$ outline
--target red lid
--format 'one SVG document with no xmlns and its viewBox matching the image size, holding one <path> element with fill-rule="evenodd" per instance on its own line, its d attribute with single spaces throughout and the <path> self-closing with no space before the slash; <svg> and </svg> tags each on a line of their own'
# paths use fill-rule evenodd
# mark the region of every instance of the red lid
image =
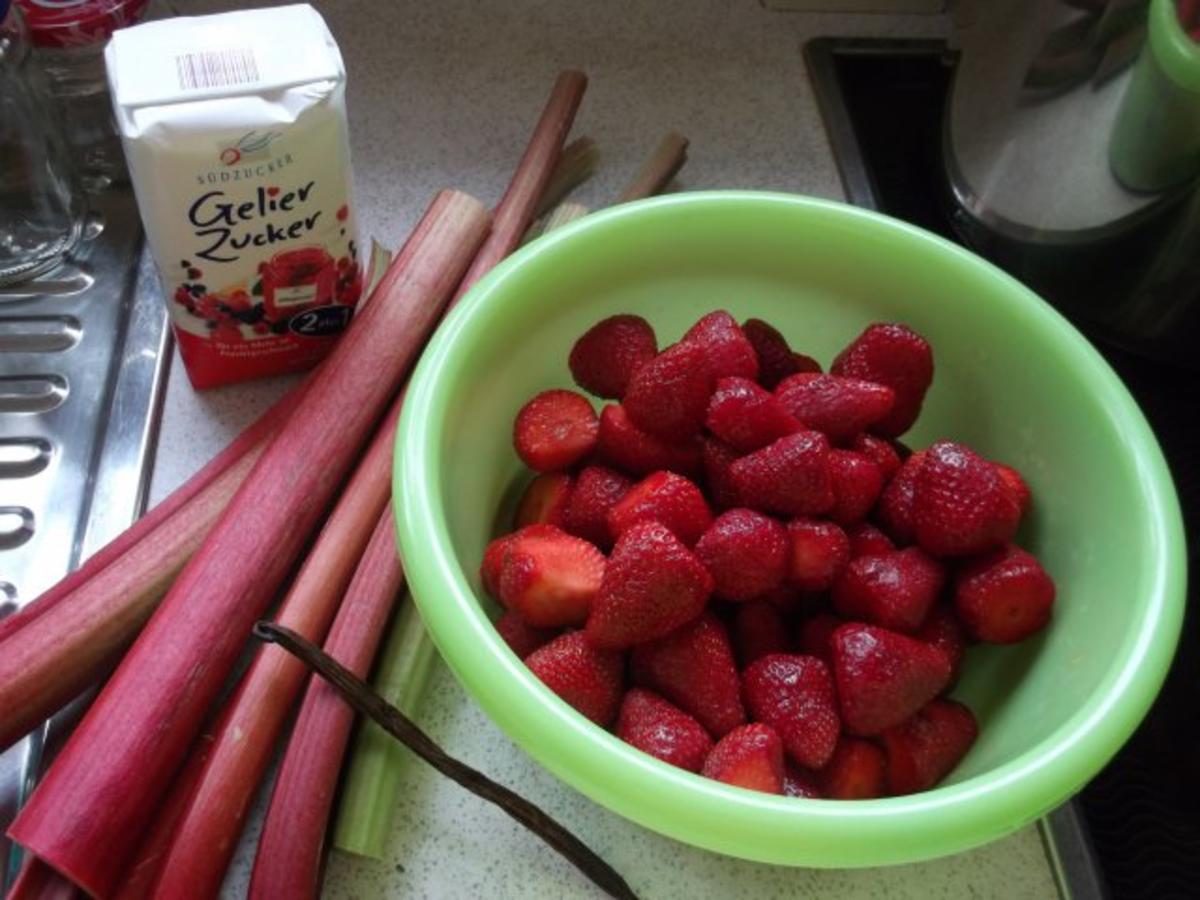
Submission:
<svg viewBox="0 0 1200 900">
<path fill-rule="evenodd" d="M 37 46 L 66 47 L 85 46 L 108 40 L 114 30 L 137 23 L 149 0 L 17 0 L 25 19 L 32 42 Z"/>
</svg>

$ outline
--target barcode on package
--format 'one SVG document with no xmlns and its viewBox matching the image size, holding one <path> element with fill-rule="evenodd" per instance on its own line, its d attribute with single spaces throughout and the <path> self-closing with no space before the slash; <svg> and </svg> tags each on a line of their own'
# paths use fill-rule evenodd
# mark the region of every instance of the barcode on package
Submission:
<svg viewBox="0 0 1200 900">
<path fill-rule="evenodd" d="M 238 85 L 251 84 L 259 80 L 259 73 L 253 52 L 248 49 L 231 49 L 219 51 L 206 51 L 180 55 L 175 58 L 180 87 L 184 91 Z"/>
</svg>

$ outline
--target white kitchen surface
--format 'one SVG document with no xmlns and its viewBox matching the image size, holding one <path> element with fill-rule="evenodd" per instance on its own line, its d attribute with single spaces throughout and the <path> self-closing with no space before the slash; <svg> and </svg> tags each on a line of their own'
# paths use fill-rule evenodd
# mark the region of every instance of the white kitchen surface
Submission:
<svg viewBox="0 0 1200 900">
<path fill-rule="evenodd" d="M 559 68 L 582 68 L 592 79 L 573 132 L 594 136 L 604 154 L 599 173 L 571 198 L 598 207 L 609 201 L 666 130 L 679 130 L 692 139 L 688 162 L 679 179 L 681 189 L 758 188 L 840 198 L 841 188 L 801 57 L 802 42 L 816 35 L 938 36 L 947 26 L 938 16 L 823 15 L 766 10 L 753 0 L 544 0 L 408 2 L 341 1 L 319 3 L 346 57 L 358 207 L 364 232 L 393 247 L 404 238 L 435 190 L 457 186 L 492 204 L 499 198 Z M 1058 893 L 1035 825 L 977 851 L 923 864 L 875 870 L 799 870 L 748 863 L 700 851 L 647 831 L 597 806 L 538 767 L 494 726 L 439 663 L 417 720 L 449 751 L 538 803 L 612 863 L 644 898 L 825 897 L 1055 897 Z M 600 896 L 571 867 L 503 814 L 413 760 L 404 778 L 388 860 L 382 863 L 332 854 L 325 882 L 326 897 L 553 898 Z M 295 380 L 277 379 L 196 394 L 176 359 L 170 379 L 151 493 L 154 503 L 208 459 Z M 256 814 L 225 885 L 224 896 L 241 897 L 247 885 L 258 822 Z M 213 12 L 242 5 L 229 2 L 183 2 L 184 12 Z"/>
</svg>

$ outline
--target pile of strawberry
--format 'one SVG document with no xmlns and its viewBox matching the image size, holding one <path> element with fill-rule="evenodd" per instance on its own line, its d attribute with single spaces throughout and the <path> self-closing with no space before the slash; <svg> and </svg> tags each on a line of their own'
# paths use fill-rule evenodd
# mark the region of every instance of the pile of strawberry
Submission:
<svg viewBox="0 0 1200 900">
<path fill-rule="evenodd" d="M 496 628 L 539 679 L 582 714 L 652 756 L 732 785 L 795 796 L 852 799 L 912 793 L 932 787 L 954 768 L 976 738 L 977 724 L 969 708 L 944 696 L 957 678 L 967 642 L 1014 643 L 1048 623 L 1056 590 L 1035 557 L 1011 543 L 1031 496 L 1019 472 L 947 440 L 913 453 L 895 440 L 915 422 L 934 371 L 931 347 L 903 324 L 872 324 L 835 359 L 827 375 L 767 323 L 752 319 L 739 326 L 727 312 L 705 315 L 678 342 L 659 353 L 655 333 L 641 317 L 621 314 L 596 324 L 577 341 L 568 360 L 575 380 L 586 392 L 615 401 L 597 415 L 585 395 L 554 389 L 532 398 L 517 414 L 513 441 L 522 460 L 539 474 L 520 499 L 515 531 L 490 543 L 480 568 L 484 587 L 506 609 Z"/>
</svg>

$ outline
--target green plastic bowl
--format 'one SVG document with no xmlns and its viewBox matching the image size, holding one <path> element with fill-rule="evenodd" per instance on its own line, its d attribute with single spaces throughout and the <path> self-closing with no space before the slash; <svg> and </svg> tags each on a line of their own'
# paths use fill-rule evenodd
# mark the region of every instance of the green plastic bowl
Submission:
<svg viewBox="0 0 1200 900">
<path fill-rule="evenodd" d="M 592 799 L 641 825 L 700 847 L 747 859 L 798 866 L 853 867 L 909 862 L 962 851 L 1010 833 L 1068 799 L 1110 759 L 1139 723 L 1159 689 L 1176 646 L 1183 611 L 1185 571 L 1181 518 L 1171 479 L 1155 438 L 1125 387 L 1087 341 L 1035 294 L 978 257 L 915 227 L 846 205 L 786 195 L 721 192 L 686 194 L 619 206 L 553 232 L 513 255 L 476 286 L 437 332 L 412 379 L 397 441 L 395 488 L 398 536 L 412 592 L 444 661 L 492 719 L 538 762 Z M 977 712 L 982 732 L 969 754 L 941 787 L 915 796 L 857 802 L 792 799 L 733 788 L 661 763 L 595 726 L 544 687 L 498 637 L 476 573 L 498 514 L 522 468 L 510 444 L 513 416 L 530 395 L 572 384 L 565 360 L 576 337 L 604 316 L 634 311 L 652 322 L 664 347 L 704 313 L 717 308 L 774 323 L 795 347 L 825 362 L 873 320 L 905 321 L 932 341 L 938 370 L 919 422 L 906 438 L 914 447 L 952 437 L 1019 468 L 1031 483 L 1036 503 L 1019 539 L 1037 553 L 1060 587 L 1051 627 L 1021 646 L 974 648 L 955 694 Z"/>
</svg>

